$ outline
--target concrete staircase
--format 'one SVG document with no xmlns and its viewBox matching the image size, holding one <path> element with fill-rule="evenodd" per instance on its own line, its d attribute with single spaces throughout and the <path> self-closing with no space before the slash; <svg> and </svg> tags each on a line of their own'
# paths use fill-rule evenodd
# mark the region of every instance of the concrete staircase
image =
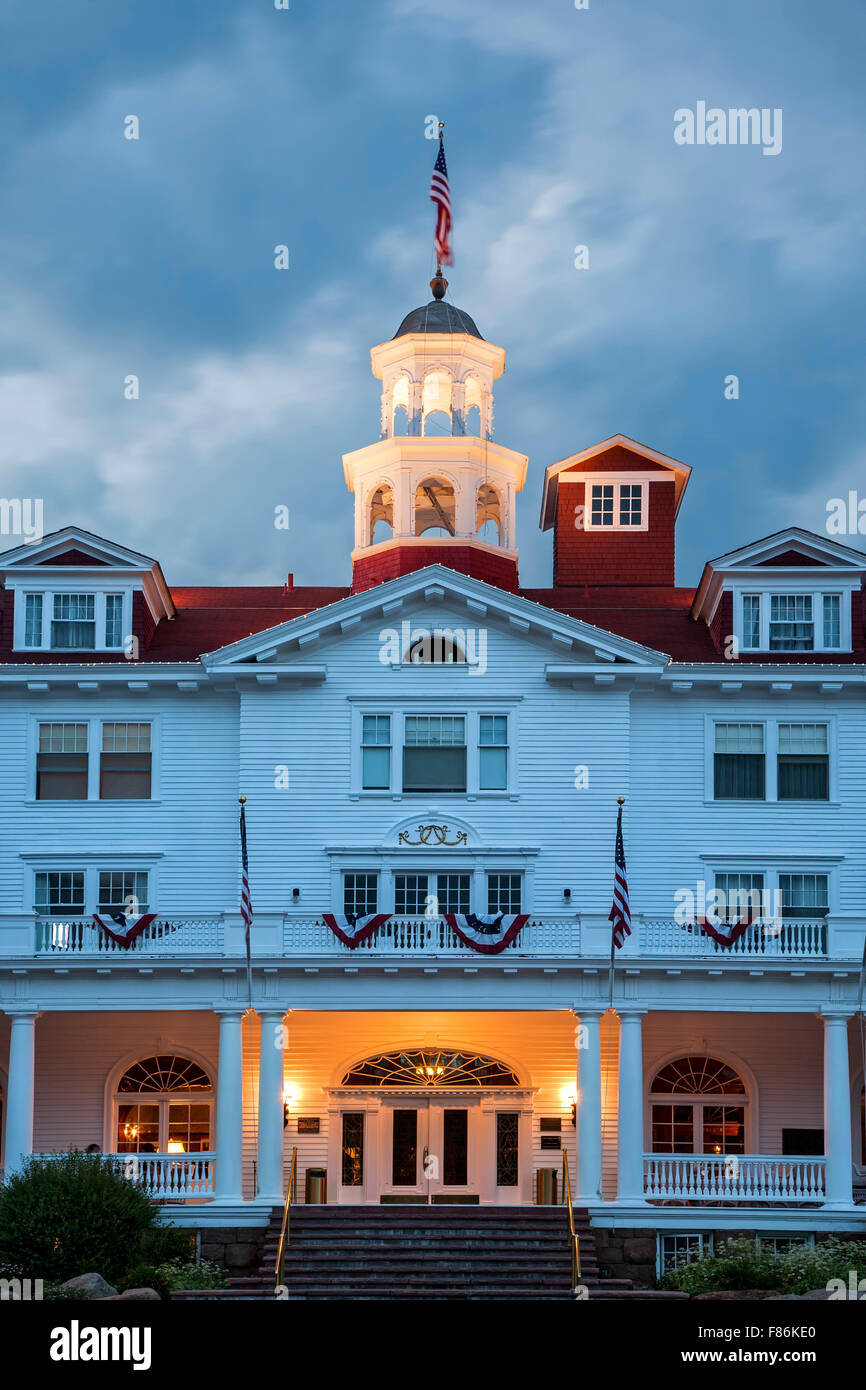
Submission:
<svg viewBox="0 0 866 1390">
<path fill-rule="evenodd" d="M 363 1206 L 313 1205 L 292 1208 L 291 1237 L 283 1271 L 289 1299 L 341 1301 L 442 1300 L 572 1300 L 571 1267 L 566 1210 L 562 1207 L 501 1207 L 402 1205 Z M 258 1271 L 234 1278 L 226 1291 L 200 1291 L 172 1295 L 182 1299 L 274 1299 L 274 1269 L 283 1212 L 273 1210 Z M 581 1279 L 592 1299 L 660 1297 L 634 1288 L 628 1280 L 600 1280 L 593 1233 L 585 1209 L 575 1209 L 575 1225 L 580 1237 Z"/>
</svg>

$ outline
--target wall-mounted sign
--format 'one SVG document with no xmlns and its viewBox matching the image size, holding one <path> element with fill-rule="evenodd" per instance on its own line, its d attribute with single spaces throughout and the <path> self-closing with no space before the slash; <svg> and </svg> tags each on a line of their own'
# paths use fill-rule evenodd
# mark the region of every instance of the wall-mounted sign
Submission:
<svg viewBox="0 0 866 1390">
<path fill-rule="evenodd" d="M 553 1135 L 541 1135 L 541 1146 L 542 1150 L 560 1150 L 561 1146 L 561 1141 L 559 1136 Z"/>
<path fill-rule="evenodd" d="M 297 1132 L 300 1134 L 320 1134 L 320 1117 L 305 1117 L 299 1116 L 297 1120 Z"/>
<path fill-rule="evenodd" d="M 547 1132 L 560 1133 L 562 1124 L 561 1117 L 558 1116 L 554 1117 L 540 1117 L 540 1131 L 543 1133 Z"/>
</svg>

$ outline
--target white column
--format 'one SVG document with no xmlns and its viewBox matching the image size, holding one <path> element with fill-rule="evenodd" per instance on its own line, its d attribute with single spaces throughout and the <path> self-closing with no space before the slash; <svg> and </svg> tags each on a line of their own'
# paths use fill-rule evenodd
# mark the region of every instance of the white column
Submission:
<svg viewBox="0 0 866 1390">
<path fill-rule="evenodd" d="M 283 1011 L 261 1013 L 257 1158 L 257 1198 L 279 1206 L 283 1199 L 283 1100 L 284 1078 L 284 1040 Z"/>
<path fill-rule="evenodd" d="M 643 1171 L 644 1119 L 642 1034 L 642 1019 L 645 1009 L 619 1009 L 620 1032 L 618 1106 L 618 1178 L 617 1201 L 631 1204 L 644 1203 Z"/>
<path fill-rule="evenodd" d="M 243 1109 L 242 1082 L 242 1010 L 237 1007 L 230 1009 L 216 1007 L 220 1020 L 216 1120 L 217 1131 L 215 1193 L 217 1200 L 228 1202 L 242 1201 L 242 1131 Z"/>
<path fill-rule="evenodd" d="M 577 1052 L 577 1093 L 576 1115 L 577 1165 L 575 1202 L 579 1205 L 595 1204 L 601 1200 L 602 1169 L 600 1028 L 601 1012 L 581 1010 L 575 1013 L 575 1041 Z"/>
<path fill-rule="evenodd" d="M 5 1172 L 10 1175 L 32 1151 L 35 1086 L 35 1024 L 38 1013 L 35 1009 L 18 1012 L 7 1010 L 11 1018 L 11 1034 L 9 1059 L 5 1151 Z"/>
<path fill-rule="evenodd" d="M 848 1013 L 839 1012 L 824 1013 L 824 1118 L 826 1165 L 826 1206 L 852 1206 L 852 1135 L 848 1046 Z"/>
</svg>

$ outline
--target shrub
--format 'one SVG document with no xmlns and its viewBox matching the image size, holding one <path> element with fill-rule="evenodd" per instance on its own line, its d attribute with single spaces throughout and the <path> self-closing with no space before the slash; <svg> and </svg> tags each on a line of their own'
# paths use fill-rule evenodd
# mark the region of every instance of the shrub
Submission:
<svg viewBox="0 0 866 1390">
<path fill-rule="evenodd" d="M 33 1157 L 20 1170 L 8 1176 L 0 1192 L 0 1260 L 19 1267 L 26 1277 L 42 1278 L 47 1283 L 57 1284 L 84 1272 L 96 1271 L 114 1285 L 139 1257 L 144 1237 L 158 1228 L 157 1212 L 145 1194 L 125 1178 L 119 1163 L 101 1156 L 73 1152 L 49 1159 Z"/>
<path fill-rule="evenodd" d="M 167 1299 L 169 1294 L 169 1284 L 162 1269 L 144 1260 L 131 1267 L 117 1285 L 119 1293 L 132 1288 L 150 1288 L 155 1290 L 162 1298 Z"/>
<path fill-rule="evenodd" d="M 717 1290 L 772 1289 L 795 1294 L 825 1288 L 830 1278 L 841 1278 L 847 1283 L 849 1271 L 856 1271 L 858 1279 L 866 1276 L 866 1242 L 842 1242 L 832 1236 L 813 1248 L 802 1245 L 792 1247 L 786 1254 L 778 1255 L 759 1249 L 754 1239 L 744 1237 L 721 1244 L 717 1254 L 704 1256 L 687 1264 L 680 1264 L 660 1281 L 662 1288 L 678 1289 L 693 1295 Z"/>
<path fill-rule="evenodd" d="M 184 1289 L 211 1289 L 227 1287 L 228 1281 L 224 1272 L 219 1265 L 211 1261 L 202 1261 L 198 1263 L 191 1261 L 183 1262 L 179 1260 L 165 1263 L 156 1271 L 165 1281 L 169 1290 Z"/>
</svg>

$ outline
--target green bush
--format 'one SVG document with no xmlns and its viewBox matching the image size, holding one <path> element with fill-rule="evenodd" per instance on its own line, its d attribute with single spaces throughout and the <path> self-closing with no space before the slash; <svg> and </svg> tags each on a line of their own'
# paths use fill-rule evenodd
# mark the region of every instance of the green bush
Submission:
<svg viewBox="0 0 866 1390">
<path fill-rule="evenodd" d="M 169 1290 L 182 1289 L 211 1289 L 228 1287 L 228 1281 L 224 1272 L 219 1265 L 211 1261 L 202 1261 L 198 1263 L 191 1261 L 183 1262 L 179 1260 L 165 1263 L 156 1271 L 166 1282 Z"/>
<path fill-rule="evenodd" d="M 170 1286 L 162 1268 L 143 1260 L 130 1268 L 117 1285 L 119 1293 L 132 1288 L 152 1288 L 164 1299 L 168 1298 Z"/>
<path fill-rule="evenodd" d="M 128 1268 L 140 1259 L 143 1239 L 159 1228 L 156 1210 L 144 1193 L 125 1178 L 119 1164 L 102 1156 L 72 1152 L 49 1159 L 33 1157 L 19 1170 L 8 1177 L 0 1191 L 0 1261 L 19 1267 L 26 1277 L 41 1278 L 47 1283 L 58 1284 L 83 1272 L 97 1272 L 115 1286 Z"/>
<path fill-rule="evenodd" d="M 802 1245 L 794 1246 L 786 1254 L 778 1255 L 759 1249 L 755 1239 L 744 1237 L 721 1244 L 717 1254 L 704 1256 L 688 1264 L 682 1263 L 663 1277 L 660 1287 L 681 1290 L 692 1295 L 719 1290 L 768 1289 L 797 1294 L 825 1287 L 831 1278 L 841 1278 L 847 1283 L 849 1271 L 856 1270 L 858 1279 L 866 1276 L 866 1242 L 842 1242 L 832 1237 L 812 1248 Z"/>
</svg>

